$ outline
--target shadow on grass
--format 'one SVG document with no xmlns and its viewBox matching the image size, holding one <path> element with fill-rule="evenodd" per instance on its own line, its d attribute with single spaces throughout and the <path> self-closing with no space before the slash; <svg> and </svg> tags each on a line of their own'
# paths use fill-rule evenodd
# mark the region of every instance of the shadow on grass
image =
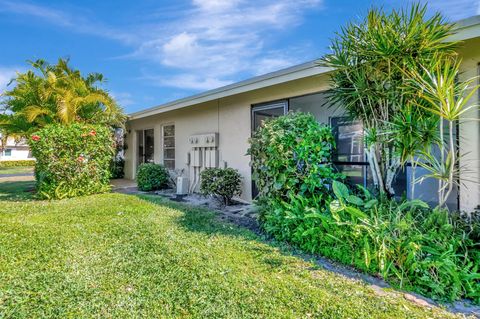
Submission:
<svg viewBox="0 0 480 319">
<path fill-rule="evenodd" d="M 220 234 L 232 236 L 239 236 L 246 237 L 249 239 L 258 239 L 258 236 L 246 229 L 232 223 L 219 220 L 216 213 L 208 209 L 183 203 L 174 202 L 157 195 L 153 195 L 137 194 L 136 196 L 142 199 L 158 205 L 175 209 L 183 213 L 179 220 L 179 225 L 189 231 L 202 232 L 209 235 L 214 234 Z"/>
<path fill-rule="evenodd" d="M 35 187 L 35 181 L 6 181 L 4 182 L 0 182 L 0 201 L 19 201 L 30 200 L 34 199 Z"/>
</svg>

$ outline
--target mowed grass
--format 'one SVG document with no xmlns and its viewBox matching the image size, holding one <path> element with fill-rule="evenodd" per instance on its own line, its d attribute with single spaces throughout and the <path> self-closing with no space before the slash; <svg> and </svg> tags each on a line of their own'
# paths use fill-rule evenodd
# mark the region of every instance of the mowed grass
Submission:
<svg viewBox="0 0 480 319">
<path fill-rule="evenodd" d="M 31 180 L 18 180 L 22 178 L 0 178 L 0 206 L 3 201 L 11 201 L 28 200 L 33 198 L 34 196 L 35 182 Z"/>
<path fill-rule="evenodd" d="M 0 167 L 0 177 L 1 175 L 10 174 L 26 174 L 33 173 L 34 169 L 33 167 L 25 166 L 21 167 Z"/>
<path fill-rule="evenodd" d="M 165 202 L 157 197 L 114 194 L 104 194 L 60 201 L 0 201 L 0 318 L 147 318 L 420 318 L 455 318 L 452 314 L 438 308 L 429 309 L 418 306 L 399 296 L 390 295 L 380 296 L 363 284 L 321 269 L 269 244 L 249 231 L 216 221 L 213 214 L 202 210 Z"/>
</svg>

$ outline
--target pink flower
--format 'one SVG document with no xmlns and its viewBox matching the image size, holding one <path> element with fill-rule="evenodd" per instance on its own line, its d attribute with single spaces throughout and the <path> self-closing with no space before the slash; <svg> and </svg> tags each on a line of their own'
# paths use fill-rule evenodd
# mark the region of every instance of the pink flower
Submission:
<svg viewBox="0 0 480 319">
<path fill-rule="evenodd" d="M 82 162 L 86 159 L 82 156 L 79 156 L 77 159 L 77 161 Z"/>
<path fill-rule="evenodd" d="M 41 140 L 40 139 L 40 136 L 36 135 L 32 135 L 31 139 L 32 137 L 32 140 L 37 141 Z"/>
<path fill-rule="evenodd" d="M 89 133 L 90 136 L 95 136 L 96 135 L 96 131 L 95 130 L 91 130 Z"/>
</svg>

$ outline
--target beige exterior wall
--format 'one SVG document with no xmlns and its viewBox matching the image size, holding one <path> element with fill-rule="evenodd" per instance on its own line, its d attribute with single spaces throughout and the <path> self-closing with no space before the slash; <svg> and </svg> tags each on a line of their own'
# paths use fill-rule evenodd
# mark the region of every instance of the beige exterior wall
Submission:
<svg viewBox="0 0 480 319">
<path fill-rule="evenodd" d="M 328 75 L 309 77 L 208 102 L 127 122 L 127 128 L 130 132 L 127 137 L 128 149 L 126 153 L 126 177 L 131 179 L 135 177 L 136 159 L 136 130 L 153 128 L 155 132 L 155 163 L 162 163 L 161 129 L 162 125 L 174 123 L 176 132 L 175 140 L 176 144 L 176 169 L 184 169 L 184 175 L 193 178 L 185 162 L 189 150 L 188 137 L 195 134 L 219 132 L 219 159 L 228 166 L 239 170 L 243 177 L 243 190 L 242 199 L 251 201 L 251 176 L 249 163 L 251 159 L 246 155 L 251 129 L 251 107 L 255 104 L 300 96 L 323 91 L 328 88 Z M 479 112 L 477 108 L 465 117 L 460 126 L 460 150 L 464 157 L 462 164 L 468 168 L 468 172 L 462 175 L 462 185 L 460 191 L 460 209 L 467 211 L 473 211 L 480 203 L 480 133 Z M 459 52 L 463 58 L 462 71 L 462 80 L 477 76 L 480 59 L 480 39 L 468 40 Z M 339 115 L 341 111 L 327 108 L 311 109 L 303 109 L 300 105 L 299 110 L 311 112 L 323 122 L 327 123 L 330 116 Z M 471 102 L 479 104 L 477 95 Z"/>
<path fill-rule="evenodd" d="M 479 104 L 478 94 L 471 99 L 471 104 L 476 104 L 477 106 L 464 116 L 460 124 L 460 152 L 463 156 L 463 160 L 459 165 L 465 167 L 465 173 L 461 175 L 462 184 L 460 188 L 460 206 L 462 210 L 471 211 L 480 205 L 480 121 L 478 104 Z M 462 73 L 460 76 L 461 80 L 466 80 L 478 76 L 480 57 L 480 38 L 467 41 L 460 51 L 460 54 L 463 60 L 462 67 Z M 478 84 L 477 80 L 474 84 Z"/>
<path fill-rule="evenodd" d="M 328 88 L 327 75 L 306 78 L 232 96 L 144 118 L 127 122 L 127 144 L 125 173 L 127 178 L 134 179 L 137 164 L 136 153 L 137 148 L 136 131 L 146 129 L 154 129 L 155 135 L 154 159 L 156 163 L 163 163 L 161 139 L 162 125 L 175 123 L 175 144 L 176 169 L 184 169 L 184 176 L 193 177 L 186 163 L 187 153 L 192 149 L 188 143 L 188 137 L 195 134 L 219 132 L 219 157 L 220 163 L 225 162 L 228 167 L 237 168 L 243 177 L 242 199 L 251 201 L 251 173 L 249 164 L 250 158 L 246 154 L 248 147 L 248 139 L 251 134 L 251 105 L 323 91 Z"/>
</svg>

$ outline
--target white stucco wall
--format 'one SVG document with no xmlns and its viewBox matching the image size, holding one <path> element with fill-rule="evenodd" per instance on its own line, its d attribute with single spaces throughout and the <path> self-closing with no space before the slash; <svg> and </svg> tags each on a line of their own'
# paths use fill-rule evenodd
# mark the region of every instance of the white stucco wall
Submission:
<svg viewBox="0 0 480 319">
<path fill-rule="evenodd" d="M 479 118 L 480 120 L 479 107 L 479 94 L 476 94 L 469 103 L 478 105 L 477 106 L 468 113 L 463 116 L 459 127 L 460 133 L 460 152 L 463 157 L 460 166 L 465 168 L 464 172 L 461 176 L 462 184 L 460 188 L 460 206 L 462 210 L 471 211 L 480 205 L 480 127 Z M 479 75 L 480 51 L 480 38 L 468 41 L 459 52 L 463 60 L 460 78 L 462 80 L 470 79 Z M 475 85 L 479 83 L 478 79 L 474 84 Z"/>
<path fill-rule="evenodd" d="M 176 169 L 185 169 L 185 175 L 189 176 L 186 161 L 187 153 L 191 150 L 188 141 L 188 137 L 195 134 L 219 132 L 219 160 L 226 162 L 227 166 L 237 169 L 243 175 L 242 199 L 251 200 L 251 173 L 249 164 L 250 158 L 246 154 L 248 147 L 248 139 L 251 134 L 251 106 L 255 104 L 322 91 L 327 88 L 327 75 L 311 77 L 224 98 L 140 119 L 129 121 L 127 125 L 127 144 L 125 173 L 127 178 L 134 179 L 137 164 L 136 153 L 137 148 L 136 131 L 153 128 L 155 132 L 155 142 L 154 159 L 156 163 L 162 163 L 162 152 L 161 137 L 162 125 L 175 123 L 175 143 Z"/>
</svg>

